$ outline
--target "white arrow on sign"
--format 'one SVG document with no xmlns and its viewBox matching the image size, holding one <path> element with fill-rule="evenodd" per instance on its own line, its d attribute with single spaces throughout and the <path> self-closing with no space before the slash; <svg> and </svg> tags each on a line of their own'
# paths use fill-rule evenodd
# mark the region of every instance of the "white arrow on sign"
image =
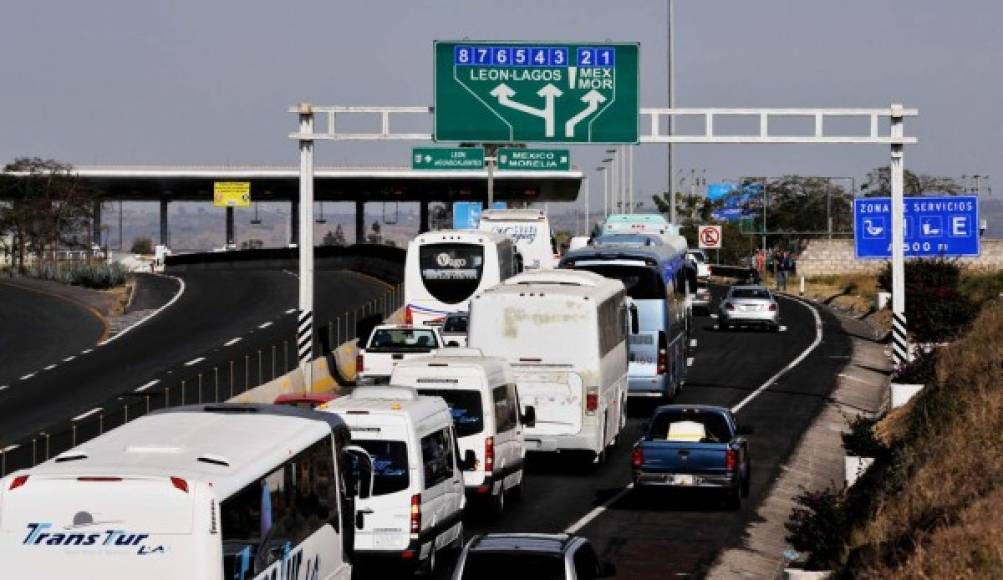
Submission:
<svg viewBox="0 0 1003 580">
<path fill-rule="evenodd" d="M 575 127 L 583 120 L 598 110 L 599 105 L 608 99 L 597 91 L 592 89 L 582 97 L 581 101 L 587 104 L 586 108 L 567 121 L 565 127 L 565 136 L 569 138 L 574 137 L 575 133 Z"/>
<path fill-rule="evenodd" d="M 545 99 L 545 107 L 540 109 L 510 99 L 517 93 L 503 82 L 491 91 L 490 95 L 497 98 L 500 105 L 507 107 L 544 119 L 545 123 L 545 137 L 551 137 L 555 135 L 555 122 L 554 101 L 564 93 L 550 82 L 538 91 L 537 95 Z"/>
</svg>

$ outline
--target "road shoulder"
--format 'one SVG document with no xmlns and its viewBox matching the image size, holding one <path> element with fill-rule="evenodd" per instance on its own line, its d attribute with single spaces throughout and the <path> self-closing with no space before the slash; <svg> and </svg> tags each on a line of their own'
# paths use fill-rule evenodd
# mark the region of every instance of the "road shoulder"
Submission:
<svg viewBox="0 0 1003 580">
<path fill-rule="evenodd" d="M 837 385 L 826 405 L 802 436 L 790 458 L 781 468 L 782 473 L 758 508 L 755 519 L 745 529 L 742 546 L 724 551 L 713 564 L 708 574 L 710 579 L 753 578 L 775 578 L 781 576 L 784 565 L 783 552 L 787 549 L 785 524 L 795 504 L 794 499 L 803 489 L 813 489 L 842 484 L 844 466 L 841 433 L 847 429 L 847 419 L 862 413 L 874 414 L 884 406 L 891 365 L 884 351 L 884 345 L 872 340 L 873 330 L 862 321 L 835 312 L 844 332 L 851 339 L 852 349 L 846 365 L 837 377 Z"/>
</svg>

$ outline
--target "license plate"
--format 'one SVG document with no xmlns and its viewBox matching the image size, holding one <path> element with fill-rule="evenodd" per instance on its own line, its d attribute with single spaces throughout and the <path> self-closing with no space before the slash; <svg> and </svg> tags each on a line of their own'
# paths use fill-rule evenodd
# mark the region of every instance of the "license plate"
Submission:
<svg viewBox="0 0 1003 580">
<path fill-rule="evenodd" d="M 692 486 L 696 484 L 695 479 L 693 475 L 687 474 L 677 474 L 673 476 L 673 481 L 674 485 L 683 486 Z"/>
<path fill-rule="evenodd" d="M 645 345 L 650 345 L 654 343 L 653 337 L 650 335 L 629 335 L 628 338 L 630 344 Z"/>
<path fill-rule="evenodd" d="M 526 439 L 525 438 L 524 445 L 527 450 L 538 450 L 542 447 L 542 443 L 538 440 Z"/>
<path fill-rule="evenodd" d="M 759 307 L 754 305 L 744 305 L 746 306 L 742 306 L 742 310 L 745 311 L 755 311 L 759 310 Z"/>
</svg>

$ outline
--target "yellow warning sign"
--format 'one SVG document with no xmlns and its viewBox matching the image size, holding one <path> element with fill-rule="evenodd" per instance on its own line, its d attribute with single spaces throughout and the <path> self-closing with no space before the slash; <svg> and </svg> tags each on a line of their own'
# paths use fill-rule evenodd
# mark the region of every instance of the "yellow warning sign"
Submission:
<svg viewBox="0 0 1003 580">
<path fill-rule="evenodd" d="M 250 182 L 214 182 L 214 207 L 250 207 L 251 202 L 250 195 Z"/>
</svg>

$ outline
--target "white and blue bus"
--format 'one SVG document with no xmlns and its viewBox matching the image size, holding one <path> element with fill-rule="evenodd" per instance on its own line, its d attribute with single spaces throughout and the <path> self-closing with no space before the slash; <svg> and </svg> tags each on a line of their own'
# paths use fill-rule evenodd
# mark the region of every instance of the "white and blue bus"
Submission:
<svg viewBox="0 0 1003 580">
<path fill-rule="evenodd" d="M 175 579 L 222 580 L 313 579 L 350 580 L 356 515 L 353 497 L 366 498 L 372 490 L 372 462 L 367 452 L 350 444 L 350 431 L 336 415 L 291 407 L 223 404 L 181 407 L 144 416 L 63 453 L 38 466 L 9 474 L 0 484 L 0 552 L 5 578 L 86 578 L 164 580 Z M 364 473 L 364 479 L 349 474 Z M 369 464 L 360 472 L 354 468 Z"/>
<path fill-rule="evenodd" d="M 405 264 L 405 321 L 409 324 L 442 324 L 448 315 L 467 311 L 470 298 L 476 294 L 499 283 L 516 274 L 518 269 L 514 242 L 510 237 L 496 232 L 471 230 L 439 230 L 418 235 L 409 243 Z"/>
<path fill-rule="evenodd" d="M 684 238 L 662 234 L 650 237 L 642 234 L 602 235 L 592 245 L 567 253 L 560 263 L 561 268 L 590 271 L 622 282 L 637 314 L 638 331 L 628 336 L 629 352 L 629 395 L 636 397 L 656 397 L 671 398 L 677 394 L 685 380 L 687 366 L 686 361 L 690 322 L 687 294 L 695 283 L 695 273 L 686 258 L 686 244 Z"/>
</svg>

